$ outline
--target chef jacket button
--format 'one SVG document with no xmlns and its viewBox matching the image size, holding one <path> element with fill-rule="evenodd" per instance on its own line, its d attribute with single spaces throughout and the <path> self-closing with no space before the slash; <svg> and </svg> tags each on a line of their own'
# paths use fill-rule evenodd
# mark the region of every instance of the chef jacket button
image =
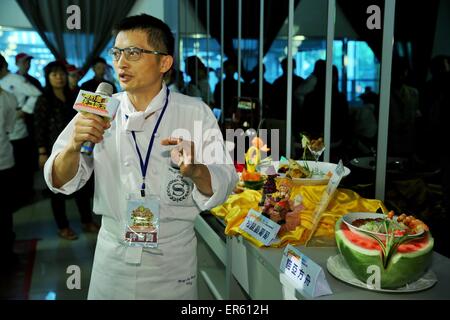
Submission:
<svg viewBox="0 0 450 320">
<path fill-rule="evenodd" d="M 156 138 L 157 138 L 161 135 L 159 133 L 155 133 L 154 136 Z"/>
<path fill-rule="evenodd" d="M 128 161 L 125 161 L 124 164 L 124 166 L 128 167 L 130 164 Z"/>
</svg>

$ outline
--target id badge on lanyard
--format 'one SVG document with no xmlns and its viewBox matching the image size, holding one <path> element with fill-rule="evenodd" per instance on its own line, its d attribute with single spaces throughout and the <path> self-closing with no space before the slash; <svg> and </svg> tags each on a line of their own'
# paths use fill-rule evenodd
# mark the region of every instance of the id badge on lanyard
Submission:
<svg viewBox="0 0 450 320">
<path fill-rule="evenodd" d="M 127 220 L 124 237 L 124 241 L 128 246 L 156 248 L 158 246 L 159 222 L 159 212 L 160 198 L 148 192 L 148 188 L 146 188 L 146 174 L 148 166 L 156 132 L 167 108 L 169 95 L 169 90 L 167 87 L 166 96 L 166 100 L 149 141 L 147 152 L 144 158 L 138 145 L 135 132 L 131 131 L 134 140 L 142 175 L 142 182 L 140 195 L 129 195 L 127 202 Z"/>
<path fill-rule="evenodd" d="M 156 248 L 158 245 L 159 223 L 159 210 L 160 200 L 158 196 L 154 195 L 148 195 L 144 197 L 133 195 L 131 195 L 127 201 L 127 221 L 124 234 L 124 241 L 128 246 Z"/>
</svg>

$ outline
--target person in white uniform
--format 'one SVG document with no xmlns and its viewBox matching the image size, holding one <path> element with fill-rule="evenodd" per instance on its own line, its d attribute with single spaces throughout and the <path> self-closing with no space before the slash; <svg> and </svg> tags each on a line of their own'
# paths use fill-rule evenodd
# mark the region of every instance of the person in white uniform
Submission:
<svg viewBox="0 0 450 320">
<path fill-rule="evenodd" d="M 33 114 L 36 102 L 41 93 L 37 88 L 26 80 L 23 76 L 9 72 L 8 68 L 8 64 L 4 57 L 0 54 L 0 86 L 6 91 L 10 92 L 16 97 L 18 104 L 15 123 L 13 130 L 9 133 L 9 137 L 12 144 L 15 162 L 15 174 L 16 176 L 14 188 L 20 188 L 21 192 L 20 195 L 16 195 L 15 203 L 23 203 L 25 199 L 29 199 L 33 194 L 33 178 L 35 165 L 32 161 L 37 159 L 32 157 L 34 153 L 32 141 L 25 122 L 26 114 Z"/>
<path fill-rule="evenodd" d="M 81 188 L 94 170 L 95 180 L 94 213 L 102 215 L 102 224 L 97 243 L 90 284 L 88 299 L 197 299 L 197 274 L 196 237 L 194 231 L 194 221 L 199 212 L 223 203 L 231 193 L 238 179 L 215 118 L 209 107 L 201 101 L 169 90 L 163 81 L 163 77 L 171 68 L 173 63 L 174 39 L 168 26 L 162 20 L 143 14 L 126 18 L 117 25 L 114 47 L 110 51 L 123 92 L 113 95 L 120 103 L 115 117 L 110 123 L 95 115 L 78 113 L 57 139 L 44 169 L 46 183 L 52 191 L 69 194 Z M 79 153 L 84 140 L 96 143 L 92 157 Z M 152 228 L 145 238 L 139 228 Z M 136 202 L 141 203 L 135 210 L 131 210 Z"/>
</svg>

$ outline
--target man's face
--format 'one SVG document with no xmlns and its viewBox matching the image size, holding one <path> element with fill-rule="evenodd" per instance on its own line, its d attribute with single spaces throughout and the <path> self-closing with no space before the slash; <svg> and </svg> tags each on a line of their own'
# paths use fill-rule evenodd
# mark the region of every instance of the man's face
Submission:
<svg viewBox="0 0 450 320">
<path fill-rule="evenodd" d="M 30 65 L 31 59 L 27 58 L 19 61 L 17 65 L 18 65 L 19 70 L 24 73 L 28 73 L 29 69 L 30 69 Z"/>
<path fill-rule="evenodd" d="M 76 87 L 78 85 L 79 77 L 78 73 L 74 72 L 73 73 L 69 73 L 68 77 L 69 87 L 72 89 Z"/>
<path fill-rule="evenodd" d="M 124 53 L 122 53 L 119 60 L 114 62 L 114 68 L 117 74 L 121 86 L 123 90 L 132 93 L 146 91 L 155 87 L 160 87 L 163 76 L 172 66 L 173 60 L 172 56 L 160 56 L 152 54 L 142 53 L 138 61 L 131 61 L 127 60 Z M 160 50 L 163 48 L 156 48 L 151 46 L 148 42 L 147 33 L 141 30 L 133 30 L 129 31 L 123 31 L 119 32 L 115 40 L 115 47 L 122 49 L 129 47 L 135 47 L 148 50 Z"/>
<path fill-rule="evenodd" d="M 97 78 L 103 79 L 104 76 L 106 71 L 106 65 L 100 61 L 93 66 L 93 70 Z"/>
<path fill-rule="evenodd" d="M 7 64 L 5 65 L 4 66 L 0 68 L 0 79 L 4 77 L 8 72 L 8 66 Z"/>
</svg>

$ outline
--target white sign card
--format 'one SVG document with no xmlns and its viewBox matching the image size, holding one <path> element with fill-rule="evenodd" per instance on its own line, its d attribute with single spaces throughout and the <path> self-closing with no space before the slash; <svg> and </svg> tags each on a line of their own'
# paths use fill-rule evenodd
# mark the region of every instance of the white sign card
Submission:
<svg viewBox="0 0 450 320">
<path fill-rule="evenodd" d="M 271 242 L 275 239 L 280 228 L 280 225 L 279 225 L 270 219 L 266 217 L 260 212 L 253 209 L 250 209 L 246 217 L 240 227 L 241 230 L 247 233 L 256 239 L 261 242 L 266 246 L 269 246 Z"/>
<path fill-rule="evenodd" d="M 306 298 L 314 298 L 319 296 L 333 294 L 326 279 L 322 267 L 291 245 L 289 243 L 285 248 L 280 266 L 280 280 L 283 286 L 294 288 L 302 294 Z"/>
<path fill-rule="evenodd" d="M 342 178 L 345 172 L 342 160 L 340 160 L 333 174 L 328 183 L 327 187 L 324 192 L 320 201 L 319 205 L 316 210 L 316 214 L 314 215 L 322 213 L 327 207 Z"/>
</svg>

